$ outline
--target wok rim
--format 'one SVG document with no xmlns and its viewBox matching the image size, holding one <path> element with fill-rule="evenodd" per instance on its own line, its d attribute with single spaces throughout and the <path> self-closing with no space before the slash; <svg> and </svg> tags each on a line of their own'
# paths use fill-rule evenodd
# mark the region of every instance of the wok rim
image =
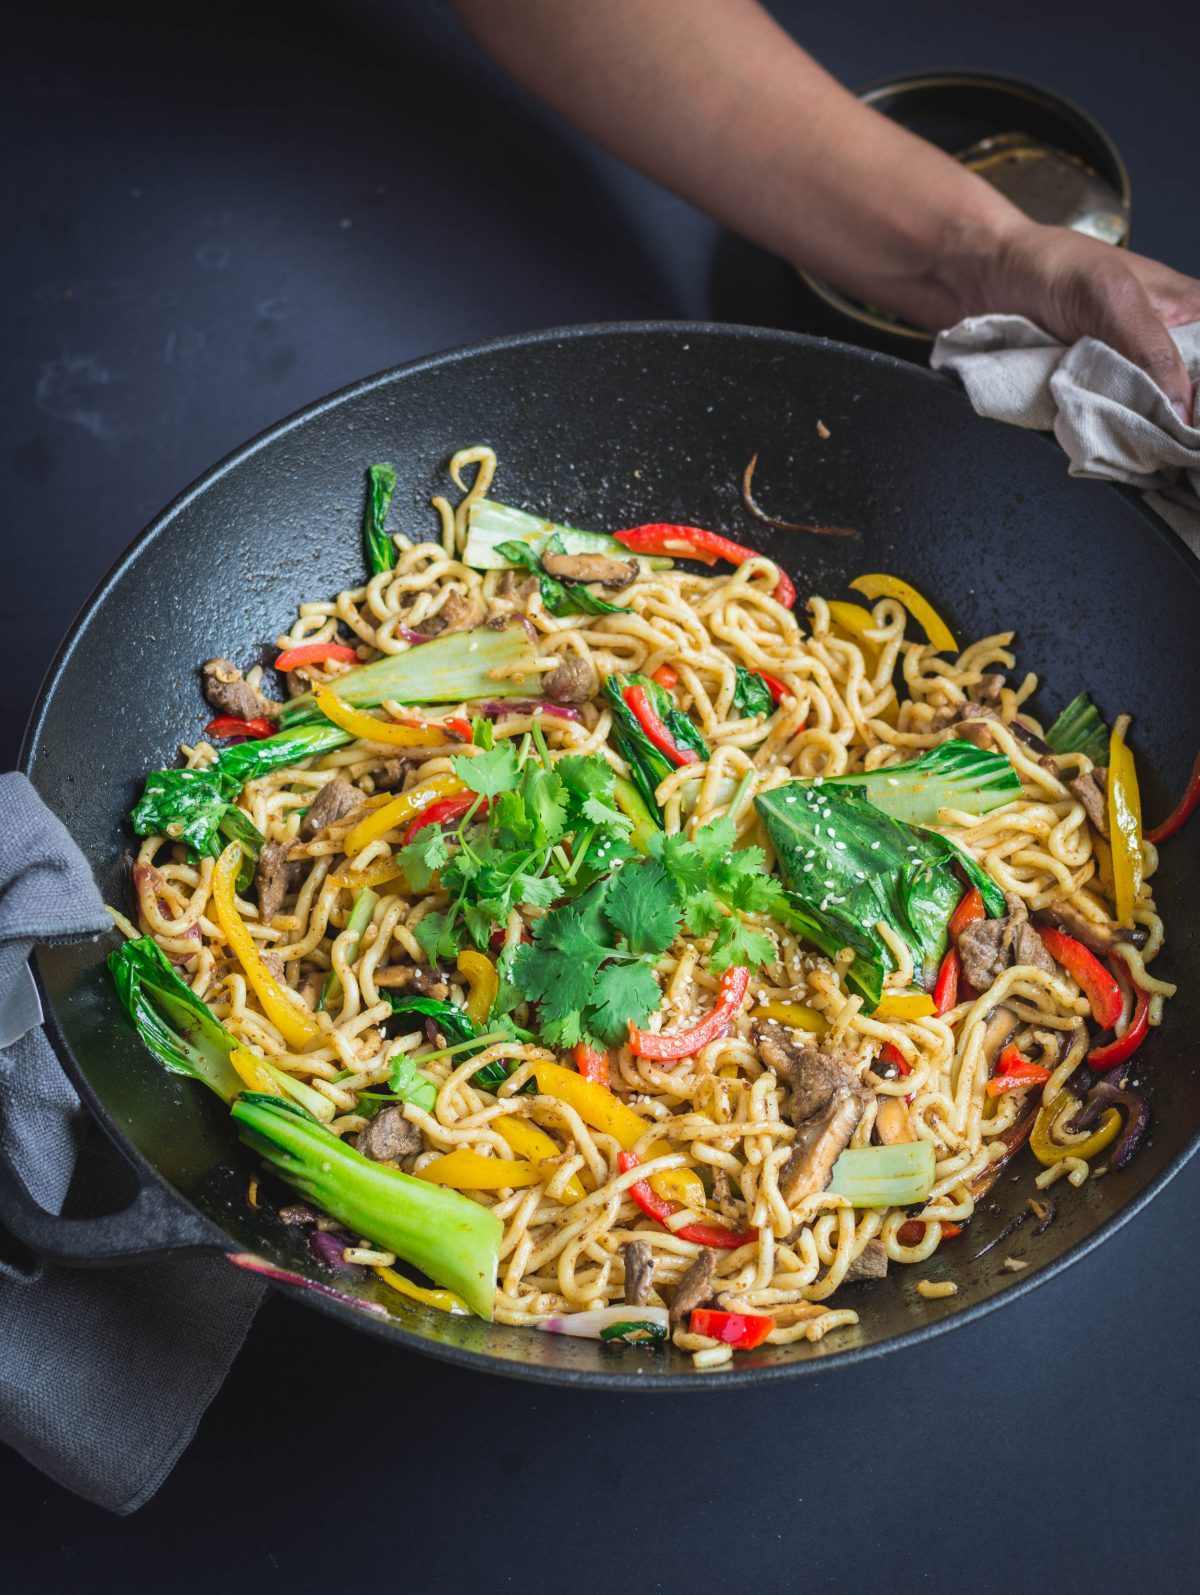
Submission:
<svg viewBox="0 0 1200 1595">
<path fill-rule="evenodd" d="M 537 1384 L 661 1395 L 757 1386 L 844 1369 L 926 1343 L 1018 1300 L 1089 1254 L 1143 1210 L 1200 1150 L 1199 1130 L 1154 1179 L 1112 1215 L 1058 1257 L 1037 1266 L 982 1302 L 939 1308 L 937 1318 L 870 1344 L 830 1350 L 763 1367 L 724 1366 L 719 1379 L 704 1371 L 664 1373 L 645 1361 L 638 1371 L 574 1369 L 513 1360 L 440 1342 L 394 1318 L 383 1319 L 300 1285 L 270 1279 L 274 1289 L 357 1330 L 461 1368 Z M 659 319 L 575 324 L 517 333 L 416 357 L 348 384 L 276 421 L 217 461 L 180 492 L 132 539 L 88 594 L 51 659 L 26 722 L 16 768 L 32 779 L 42 727 L 52 708 L 60 681 L 94 612 L 120 582 L 146 545 L 165 534 L 174 519 L 222 478 L 274 442 L 332 410 L 408 377 L 509 350 L 585 339 L 644 334 L 723 339 L 820 351 L 870 367 L 880 365 L 941 388 L 958 387 L 952 379 L 903 359 L 836 340 L 787 330 L 718 322 Z M 40 967 L 40 948 L 32 964 L 45 1016 L 45 1029 L 61 1066 L 95 1120 L 145 1184 L 154 1185 L 212 1233 L 212 1248 L 229 1255 L 242 1250 L 236 1240 L 178 1191 L 126 1136 L 89 1082 L 66 1041 Z M 1200 559 L 1130 488 L 1097 482 L 1135 511 L 1166 551 L 1180 559 L 1193 580 L 1200 580 Z M 1037 434 L 1045 446 L 1058 447 L 1049 434 Z"/>
</svg>

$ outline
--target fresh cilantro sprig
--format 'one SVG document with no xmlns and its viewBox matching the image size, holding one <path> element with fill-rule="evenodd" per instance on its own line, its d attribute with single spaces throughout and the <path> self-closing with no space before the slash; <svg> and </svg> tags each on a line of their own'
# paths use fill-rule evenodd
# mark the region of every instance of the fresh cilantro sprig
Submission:
<svg viewBox="0 0 1200 1595">
<path fill-rule="evenodd" d="M 736 827 L 726 815 L 698 829 L 693 839 L 677 834 L 656 833 L 650 840 L 651 853 L 669 874 L 678 893 L 684 923 L 690 933 L 699 937 L 716 932 L 707 962 L 717 973 L 737 964 L 759 965 L 771 961 L 777 954 L 772 938 L 744 924 L 741 914 L 775 915 L 787 903 L 782 885 L 766 871 L 765 855 L 757 846 L 735 849 Z"/>
</svg>

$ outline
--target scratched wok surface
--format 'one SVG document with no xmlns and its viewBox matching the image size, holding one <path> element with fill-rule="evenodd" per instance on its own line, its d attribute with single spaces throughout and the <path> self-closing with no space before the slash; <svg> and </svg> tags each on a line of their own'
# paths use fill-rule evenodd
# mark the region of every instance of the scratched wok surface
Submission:
<svg viewBox="0 0 1200 1595">
<path fill-rule="evenodd" d="M 1162 524 L 1121 489 L 1069 480 L 1060 451 L 1045 438 L 978 420 L 956 387 L 912 366 L 829 342 L 762 330 L 670 323 L 571 329 L 523 337 L 419 361 L 360 384 L 279 425 L 213 470 L 155 520 L 106 578 L 60 652 L 31 723 L 23 762 L 85 852 L 108 902 L 129 905 L 130 811 L 146 770 L 176 762 L 177 746 L 204 721 L 197 665 L 218 653 L 248 661 L 285 627 L 297 603 L 360 582 L 363 469 L 375 459 L 392 459 L 400 472 L 390 525 L 436 536 L 430 493 L 447 488 L 444 464 L 455 447 L 487 441 L 500 453 L 497 497 L 578 525 L 604 528 L 654 519 L 709 525 L 772 553 L 795 575 L 799 592 L 844 597 L 846 580 L 864 569 L 903 575 L 934 601 L 962 640 L 1014 627 L 1019 666 L 1043 677 L 1033 708 L 1045 718 L 1086 687 L 1107 715 L 1132 711 L 1146 814 L 1161 816 L 1182 788 L 1200 736 L 1200 705 L 1182 683 L 1186 640 L 1200 634 L 1200 567 Z M 1026 1227 L 977 1264 L 970 1259 L 1024 1204 L 1036 1166 L 1026 1151 L 996 1187 L 1000 1212 L 982 1214 L 931 1263 L 841 1293 L 863 1322 L 817 1346 L 770 1347 L 740 1358 L 721 1386 L 793 1376 L 828 1362 L 872 1356 L 967 1320 L 1051 1276 L 1135 1212 L 1194 1151 L 1200 1136 L 1196 1050 L 1200 983 L 1187 978 L 1136 1072 L 1155 1108 L 1151 1139 L 1127 1171 L 1060 1194 L 1058 1222 L 1039 1238 Z M 246 1206 L 247 1159 L 219 1102 L 202 1088 L 166 1075 L 133 1035 L 107 982 L 104 942 L 42 952 L 39 973 L 55 1044 L 89 1106 L 147 1180 L 164 1182 L 208 1220 L 214 1247 L 251 1251 L 281 1267 L 317 1278 L 306 1248 L 268 1213 Z M 401 1307 L 383 1320 L 294 1285 L 283 1287 L 352 1325 L 463 1364 L 510 1375 L 621 1388 L 714 1388 L 676 1351 L 636 1352 Z M 1185 883 L 1197 877 L 1200 825 L 1171 845 L 1156 888 L 1170 940 L 1155 970 L 1175 979 L 1195 968 L 1198 922 Z M 784 518 L 856 526 L 862 542 L 772 532 L 745 516 L 736 485 L 752 452 L 759 452 L 758 499 Z M 914 1293 L 917 1276 L 956 1281 L 958 1296 L 927 1304 Z M 1006 1254 L 1029 1265 L 1020 1275 L 1000 1271 Z"/>
</svg>

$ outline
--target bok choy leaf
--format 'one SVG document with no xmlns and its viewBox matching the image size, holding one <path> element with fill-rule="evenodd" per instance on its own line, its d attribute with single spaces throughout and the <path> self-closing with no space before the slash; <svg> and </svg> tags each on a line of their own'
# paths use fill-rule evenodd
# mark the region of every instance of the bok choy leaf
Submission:
<svg viewBox="0 0 1200 1595">
<path fill-rule="evenodd" d="M 629 559 L 629 551 L 609 535 L 561 525 L 483 497 L 473 502 L 468 512 L 468 536 L 463 557 L 464 563 L 476 570 L 504 569 L 514 562 L 501 551 L 501 545 L 512 542 L 522 545 L 539 558 L 553 538 L 558 538 L 562 552 L 570 554 L 597 553 L 621 560 Z M 667 568 L 674 562 L 656 558 L 648 562 L 654 568 Z"/>
<path fill-rule="evenodd" d="M 162 950 L 150 936 L 127 941 L 109 955 L 107 960 L 120 1000 L 146 1046 L 170 1070 L 201 1081 L 230 1103 L 244 1087 L 228 1058 L 238 1044 L 174 970 Z"/>
<path fill-rule="evenodd" d="M 614 675 L 605 678 L 603 692 L 612 709 L 611 739 L 630 768 L 630 778 L 654 816 L 660 813 L 655 795 L 658 785 L 678 767 L 669 757 L 652 743 L 625 700 L 625 692 L 630 686 L 643 685 L 653 709 L 678 746 L 691 749 L 704 762 L 710 757 L 710 751 L 701 733 L 688 716 L 679 710 L 670 694 L 650 678 L 637 673 L 628 676 Z"/>
<path fill-rule="evenodd" d="M 876 770 L 823 778 L 823 789 L 851 786 L 864 788 L 874 806 L 894 818 L 915 825 L 935 825 L 940 809 L 953 808 L 979 816 L 1021 796 L 1020 781 L 1009 759 L 1002 753 L 980 749 L 969 741 L 954 739 L 927 750 L 914 760 Z"/>
<path fill-rule="evenodd" d="M 1097 766 L 1107 763 L 1110 733 L 1094 703 L 1085 692 L 1073 699 L 1046 731 L 1045 740 L 1054 752 L 1062 754 L 1073 752 L 1085 755 Z"/>
<path fill-rule="evenodd" d="M 393 568 L 396 563 L 396 548 L 385 530 L 386 519 L 397 480 L 396 470 L 390 463 L 382 462 L 368 467 L 368 486 L 363 525 L 363 542 L 367 565 L 373 574 Z"/>
<path fill-rule="evenodd" d="M 630 613 L 628 609 L 595 595 L 583 584 L 565 582 L 546 573 L 542 568 L 539 556 L 528 545 L 513 541 L 500 544 L 498 550 L 511 565 L 527 569 L 537 576 L 544 605 L 553 616 L 560 617 L 578 613 L 591 614 Z M 567 552 L 560 547 L 561 539 L 556 536 L 550 539 L 547 546 L 557 552 Z"/>
</svg>

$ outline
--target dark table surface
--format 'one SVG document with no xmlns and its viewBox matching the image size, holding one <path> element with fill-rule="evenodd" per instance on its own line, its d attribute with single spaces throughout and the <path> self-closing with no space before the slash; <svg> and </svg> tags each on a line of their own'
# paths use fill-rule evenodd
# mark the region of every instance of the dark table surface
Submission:
<svg viewBox="0 0 1200 1595">
<path fill-rule="evenodd" d="M 432 350 L 534 327 L 606 319 L 684 317 L 814 327 L 784 268 L 598 152 L 502 80 L 435 4 L 227 5 L 196 7 L 3 6 L 0 123 L 4 128 L 0 452 L 4 473 L 0 768 L 11 765 L 39 678 L 79 604 L 143 522 L 209 464 L 275 419 L 362 375 Z M 1200 1298 L 1192 1256 L 1200 1167 L 1193 1163 L 1148 1211 L 1062 1277 L 984 1321 L 901 1356 L 752 1395 L 627 1399 L 490 1380 L 395 1352 L 276 1298 L 269 1301 L 190 1450 L 156 1499 L 133 1519 L 115 1520 L 49 1484 L 9 1452 L 0 1456 L 0 1585 L 25 1591 L 436 1588 L 590 1592 L 833 1591 L 1183 1590 L 1199 1551 L 1193 1353 Z M 1136 247 L 1200 273 L 1200 221 L 1195 204 L 1194 0 L 1162 0 L 1131 35 L 1127 7 L 1031 0 L 986 9 L 867 0 L 856 6 L 773 8 L 845 82 L 939 64 L 1007 71 L 1049 83 L 1093 110 L 1121 145 L 1132 173 Z"/>
</svg>

